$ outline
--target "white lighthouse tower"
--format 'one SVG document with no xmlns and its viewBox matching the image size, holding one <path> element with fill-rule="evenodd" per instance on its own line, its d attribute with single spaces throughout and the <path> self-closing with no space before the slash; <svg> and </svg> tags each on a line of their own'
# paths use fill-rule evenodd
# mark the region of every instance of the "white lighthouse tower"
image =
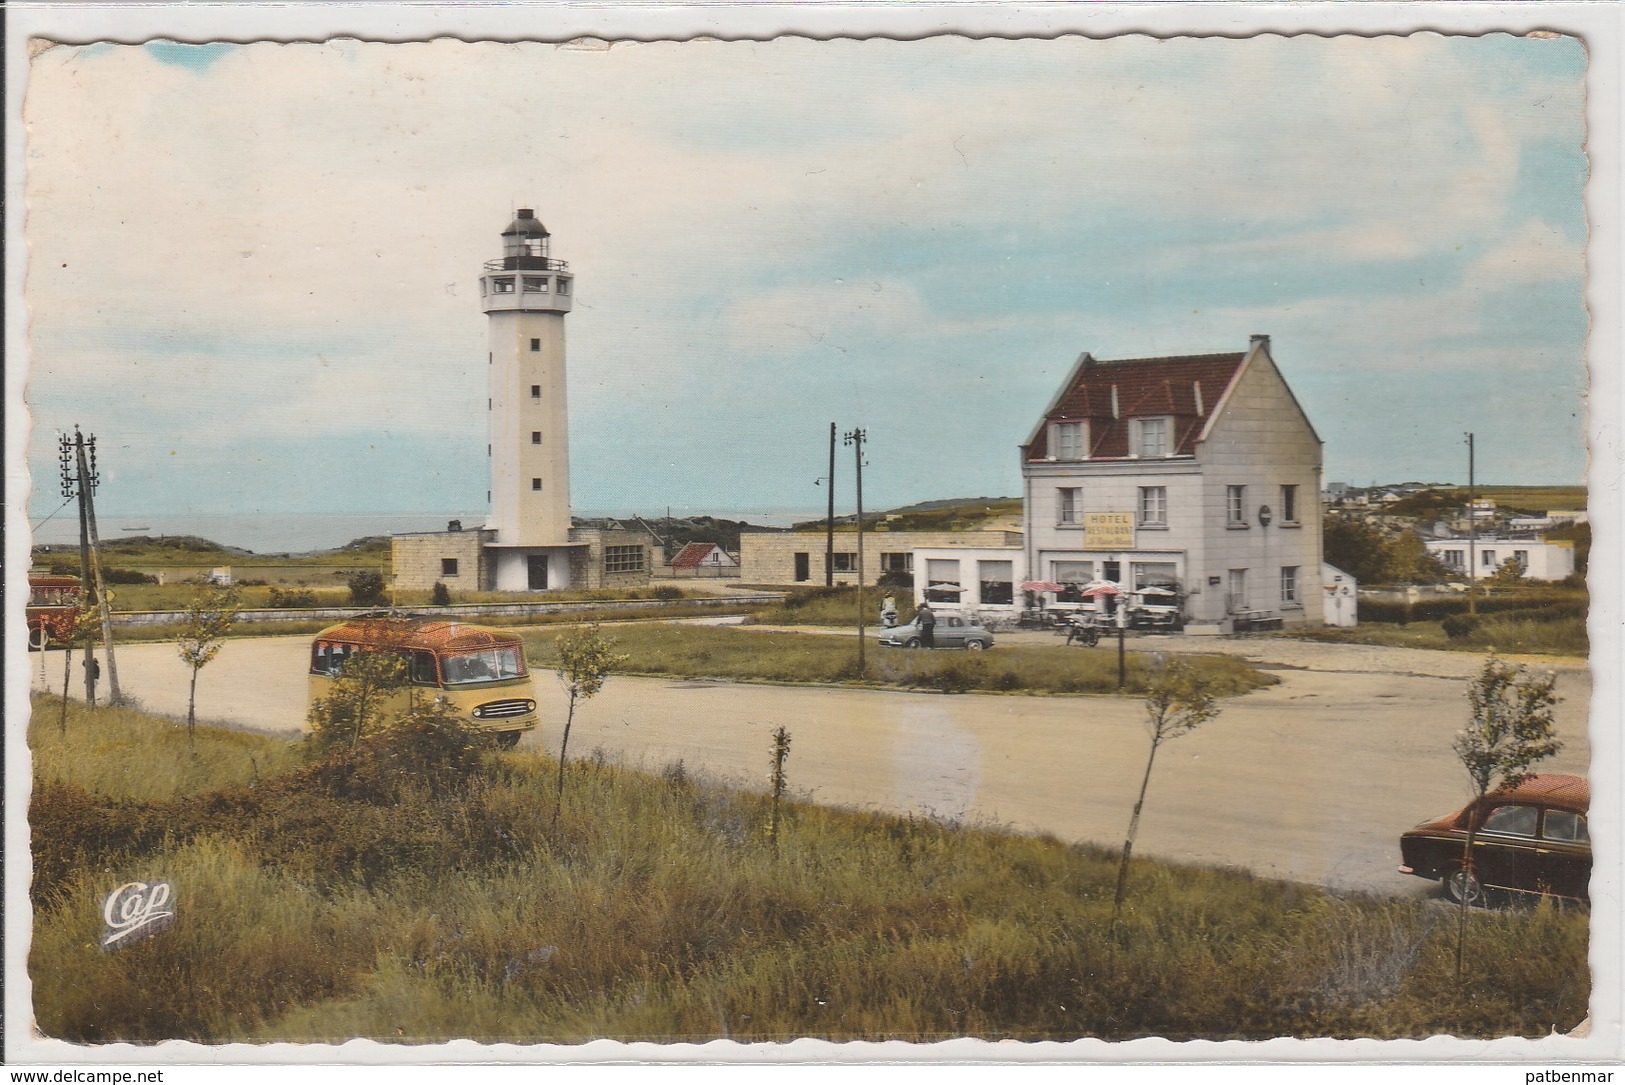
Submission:
<svg viewBox="0 0 1625 1085">
<path fill-rule="evenodd" d="M 479 530 L 465 530 L 460 520 L 451 521 L 446 531 L 402 533 L 391 539 L 392 585 L 399 590 L 426 591 L 441 587 L 454 596 L 471 591 L 538 591 L 647 586 L 655 565 L 649 530 L 628 528 L 613 520 L 573 527 L 571 511 L 564 319 L 571 309 L 575 285 L 568 264 L 551 256 L 549 233 L 530 208 L 520 209 L 503 235 L 502 257 L 485 263 L 481 277 L 481 303 L 488 320 L 490 516 Z"/>
<path fill-rule="evenodd" d="M 481 280 L 482 307 L 488 318 L 489 347 L 491 515 L 487 526 L 494 586 L 499 590 L 537 590 L 570 586 L 571 517 L 564 319 L 573 302 L 573 277 L 566 262 L 551 258 L 549 233 L 530 208 L 522 208 L 502 235 L 502 257 L 486 262 Z"/>
</svg>

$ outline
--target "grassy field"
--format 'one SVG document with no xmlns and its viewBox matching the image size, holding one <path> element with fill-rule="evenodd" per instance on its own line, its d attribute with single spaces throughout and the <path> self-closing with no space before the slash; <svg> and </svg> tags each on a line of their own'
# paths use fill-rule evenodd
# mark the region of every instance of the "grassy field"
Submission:
<svg viewBox="0 0 1625 1085">
<path fill-rule="evenodd" d="M 616 650 L 629 656 L 625 672 L 740 681 L 833 684 L 888 688 L 1061 694 L 1118 693 L 1116 646 L 1090 649 L 1064 646 L 1002 647 L 979 653 L 959 651 L 912 651 L 867 644 L 865 670 L 858 671 L 856 638 L 814 633 L 775 632 L 731 628 L 640 623 L 613 626 L 607 630 L 616 640 Z M 1216 695 L 1238 695 L 1279 681 L 1241 660 L 1227 655 L 1191 655 L 1184 658 L 1204 676 Z M 1127 657 L 1125 694 L 1143 694 L 1153 674 L 1155 656 L 1132 651 Z M 553 667 L 558 659 L 552 632 L 525 635 L 527 657 L 535 667 Z"/>
<path fill-rule="evenodd" d="M 1566 510 L 1584 510 L 1587 506 L 1587 490 L 1585 486 L 1513 486 L 1479 485 L 1474 490 L 1475 496 L 1493 499 L 1498 506 L 1533 511 Z M 1441 492 L 1459 494 L 1464 500 L 1468 493 L 1467 487 L 1444 487 Z"/>
<path fill-rule="evenodd" d="M 70 705 L 66 739 L 57 732 L 57 700 L 38 697 L 29 735 L 35 759 L 33 929 L 28 959 L 37 1023 L 45 1035 L 80 1043 L 339 1041 L 359 1036 L 397 1045 L 449 1040 L 579 1043 L 592 1039 L 777 1041 L 804 1035 L 839 1040 L 1227 1038 L 1545 1035 L 1574 1027 L 1587 1013 L 1587 914 L 1551 906 L 1473 915 L 1466 982 L 1453 982 L 1454 912 L 1436 904 L 1342 896 L 1229 871 L 1135 861 L 1113 969 L 1108 969 L 1106 933 L 1117 862 L 1110 852 L 978 827 L 789 804 L 775 849 L 765 842 L 766 797 L 712 786 L 673 765 L 660 775 L 632 773 L 591 755 L 568 766 L 562 817 L 551 823 L 555 764 L 535 752 L 487 754 L 464 774 L 428 770 L 400 740 L 312 759 L 280 740 L 200 729 L 194 756 L 181 729 L 162 721 Z M 178 921 L 172 928 L 115 952 L 99 951 L 101 900 L 115 886 L 135 878 L 170 882 Z"/>
<path fill-rule="evenodd" d="M 1589 638 L 1584 620 L 1568 618 L 1551 621 L 1497 619 L 1492 616 L 1466 636 L 1454 638 L 1447 635 L 1439 621 L 1412 622 L 1406 625 L 1366 623 L 1352 629 L 1328 627 L 1295 631 L 1290 637 L 1333 643 L 1350 643 L 1482 653 L 1492 649 L 1504 653 L 1583 657 L 1589 655 Z"/>
</svg>

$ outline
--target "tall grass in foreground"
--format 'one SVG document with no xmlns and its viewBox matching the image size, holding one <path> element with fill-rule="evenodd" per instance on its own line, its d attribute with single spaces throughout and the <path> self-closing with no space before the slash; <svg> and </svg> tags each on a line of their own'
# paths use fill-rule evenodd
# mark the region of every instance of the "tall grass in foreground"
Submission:
<svg viewBox="0 0 1625 1085">
<path fill-rule="evenodd" d="M 1118 692 L 1116 647 L 1011 646 L 981 653 L 875 648 L 864 671 L 857 668 L 855 639 L 821 634 L 784 633 L 723 628 L 650 624 L 616 627 L 617 647 L 627 655 L 627 672 L 784 683 L 841 683 L 865 686 L 964 692 L 969 690 L 1065 694 Z M 1276 679 L 1233 656 L 1185 656 L 1216 696 L 1235 695 L 1276 683 Z M 1153 653 L 1129 652 L 1124 694 L 1143 694 L 1154 677 L 1158 661 Z M 556 667 L 557 653 L 551 637 L 526 636 L 527 657 L 535 668 Z"/>
<path fill-rule="evenodd" d="M 37 693 L 33 698 L 33 720 L 28 731 L 35 783 L 68 783 L 92 793 L 141 801 L 163 800 L 227 786 L 245 785 L 283 773 L 301 763 L 297 746 L 250 733 L 201 728 L 196 749 L 189 752 L 185 724 L 151 717 L 133 708 L 87 708 L 81 701 L 69 700 L 65 738 L 54 725 L 61 711 L 61 697 Z"/>
<path fill-rule="evenodd" d="M 1475 925 L 1475 960 L 1460 991 L 1454 985 L 1447 909 L 1429 904 L 1340 896 L 1233 872 L 1135 861 L 1113 979 L 1104 970 L 1116 853 L 928 820 L 787 805 L 776 852 L 765 842 L 769 797 L 713 787 L 675 770 L 656 777 L 589 760 L 571 763 L 562 818 L 548 825 L 555 763 L 536 753 L 495 754 L 455 793 L 387 782 L 389 761 L 303 768 L 262 783 L 138 808 L 96 795 L 73 818 L 146 813 L 122 847 L 109 831 L 69 865 L 37 910 L 29 963 L 38 1022 L 45 1034 L 79 1042 L 338 1040 L 580 1042 L 604 1036 L 629 1040 L 936 1039 L 954 1036 L 1032 1039 L 1171 1037 L 1535 1035 L 1571 1028 L 1587 1013 L 1586 915 L 1549 906 L 1483 916 Z M 97 950 L 101 896 L 130 878 L 170 880 L 180 920 L 172 929 L 116 953 Z M 230 737 L 203 727 L 197 734 L 200 757 Z M 59 844 L 36 820 L 35 860 Z M 277 740 L 256 738 L 268 760 Z"/>
</svg>

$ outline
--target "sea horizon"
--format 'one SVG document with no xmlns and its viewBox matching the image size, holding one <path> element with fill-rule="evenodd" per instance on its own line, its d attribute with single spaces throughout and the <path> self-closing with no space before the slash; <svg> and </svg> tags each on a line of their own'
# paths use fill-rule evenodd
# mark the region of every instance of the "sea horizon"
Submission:
<svg viewBox="0 0 1625 1085">
<path fill-rule="evenodd" d="M 98 535 L 103 544 L 130 537 L 192 536 L 257 554 L 292 554 L 335 549 L 361 538 L 416 532 L 444 531 L 454 519 L 470 529 L 482 525 L 488 513 L 430 512 L 390 513 L 324 513 L 186 514 L 98 513 Z M 783 528 L 824 516 L 819 510 L 674 510 L 673 516 L 706 516 L 749 523 L 756 527 Z M 69 508 L 42 518 L 29 517 L 33 545 L 78 545 L 78 516 Z M 585 509 L 574 512 L 579 517 L 591 519 L 612 518 L 631 521 L 636 515 L 655 525 L 667 515 L 664 508 L 657 514 Z"/>
</svg>

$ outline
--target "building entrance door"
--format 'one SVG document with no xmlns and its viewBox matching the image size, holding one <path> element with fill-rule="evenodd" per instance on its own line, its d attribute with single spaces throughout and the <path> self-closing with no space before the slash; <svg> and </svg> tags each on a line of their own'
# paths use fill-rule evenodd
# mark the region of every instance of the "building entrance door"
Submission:
<svg viewBox="0 0 1625 1085">
<path fill-rule="evenodd" d="M 547 555 L 528 555 L 528 586 L 530 590 L 548 590 L 548 566 L 549 560 Z"/>
<path fill-rule="evenodd" d="M 810 579 L 810 554 L 803 552 L 796 552 L 794 556 L 794 577 L 797 582 L 804 582 Z"/>
</svg>

